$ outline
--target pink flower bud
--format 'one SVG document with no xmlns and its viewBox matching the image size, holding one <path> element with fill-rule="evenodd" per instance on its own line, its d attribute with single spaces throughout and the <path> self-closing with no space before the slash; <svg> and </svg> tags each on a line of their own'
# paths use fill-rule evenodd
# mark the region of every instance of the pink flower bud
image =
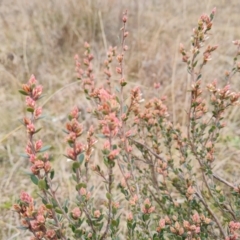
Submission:
<svg viewBox="0 0 240 240">
<path fill-rule="evenodd" d="M 43 224 L 45 221 L 45 219 L 43 215 L 38 215 L 37 217 L 37 221 L 39 224 Z"/>
<path fill-rule="evenodd" d="M 70 115 L 72 118 L 76 118 L 77 119 L 79 114 L 79 110 L 77 106 L 75 106 L 72 110 L 70 114 Z"/>
<path fill-rule="evenodd" d="M 34 75 L 31 75 L 31 76 L 28 82 L 29 85 L 32 85 L 37 83 L 37 81 Z"/>
<path fill-rule="evenodd" d="M 25 202 L 30 204 L 33 203 L 33 199 L 29 194 L 25 192 L 21 192 L 20 199 L 22 202 Z"/>
<path fill-rule="evenodd" d="M 33 123 L 31 123 L 27 125 L 27 131 L 30 133 L 34 133 L 35 131 L 35 127 Z"/>
<path fill-rule="evenodd" d="M 159 89 L 161 85 L 159 84 L 161 83 L 154 83 L 154 87 L 155 89 Z"/>
<path fill-rule="evenodd" d="M 119 75 L 120 74 L 122 73 L 122 69 L 120 67 L 116 67 L 116 71 Z"/>
<path fill-rule="evenodd" d="M 126 44 L 123 48 L 124 51 L 127 51 L 128 50 L 128 46 Z"/>
<path fill-rule="evenodd" d="M 41 95 L 42 93 L 43 87 L 40 85 L 39 85 L 33 89 L 32 93 L 33 99 L 37 100 Z"/>
<path fill-rule="evenodd" d="M 110 160 L 114 160 L 119 153 L 121 151 L 119 149 L 115 149 L 113 150 L 109 153 L 108 157 Z"/>
<path fill-rule="evenodd" d="M 44 162 L 40 160 L 38 160 L 34 162 L 34 164 L 37 169 L 40 169 L 44 168 Z"/>
<path fill-rule="evenodd" d="M 131 212 L 127 214 L 127 221 L 132 221 L 133 220 L 133 216 L 132 212 Z"/>
<path fill-rule="evenodd" d="M 35 106 L 35 101 L 29 96 L 27 96 L 26 99 L 26 105 L 31 108 L 34 108 Z"/>
<path fill-rule="evenodd" d="M 85 187 L 84 189 L 83 186 L 80 190 L 80 193 L 82 196 L 86 196 L 87 192 Z"/>
<path fill-rule="evenodd" d="M 94 216 L 95 218 L 99 218 L 101 216 L 101 212 L 99 210 L 95 210 L 94 212 Z"/>
<path fill-rule="evenodd" d="M 124 37 L 126 38 L 129 34 L 130 33 L 126 31 L 125 33 L 124 31 Z"/>
<path fill-rule="evenodd" d="M 215 14 L 217 9 L 216 8 L 215 6 L 212 11 L 212 14 Z"/>
<path fill-rule="evenodd" d="M 34 116 L 36 119 L 40 117 L 42 113 L 42 107 L 39 107 L 35 108 L 34 112 Z"/>
<path fill-rule="evenodd" d="M 127 16 L 125 15 L 124 14 L 122 19 L 123 23 L 126 23 L 127 21 Z"/>
<path fill-rule="evenodd" d="M 38 140 L 37 142 L 36 140 L 35 147 L 35 151 L 37 151 L 37 152 L 41 149 L 43 144 L 42 141 L 43 140 Z"/>
<path fill-rule="evenodd" d="M 75 220 L 78 219 L 81 215 L 81 210 L 77 207 L 76 207 L 72 210 L 71 214 L 74 220 L 75 218 Z"/>
<path fill-rule="evenodd" d="M 49 161 L 48 161 L 44 163 L 44 169 L 46 173 L 50 172 L 51 168 L 51 165 Z"/>
<path fill-rule="evenodd" d="M 89 47 L 90 49 L 90 44 L 87 42 L 84 43 L 84 48 L 88 49 Z"/>
<path fill-rule="evenodd" d="M 51 229 L 47 230 L 46 235 L 46 237 L 48 237 L 50 239 L 54 239 L 55 235 L 56 237 L 56 232 L 54 230 Z"/>
</svg>

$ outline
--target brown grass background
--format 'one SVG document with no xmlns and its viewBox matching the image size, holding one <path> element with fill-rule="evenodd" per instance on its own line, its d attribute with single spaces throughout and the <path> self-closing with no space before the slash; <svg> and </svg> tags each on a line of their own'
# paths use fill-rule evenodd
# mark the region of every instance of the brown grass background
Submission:
<svg viewBox="0 0 240 240">
<path fill-rule="evenodd" d="M 225 70 L 230 70 L 235 49 L 231 42 L 236 39 L 240 39 L 240 2 L 236 0 L 198 0 L 194 1 L 188 0 L 131 0 L 32 0 L 0 0 L 0 138 L 0 239 L 27 239 L 27 234 L 16 229 L 18 222 L 17 215 L 11 211 L 11 207 L 22 189 L 37 196 L 33 186 L 23 172 L 29 169 L 29 164 L 18 154 L 24 152 L 26 141 L 26 134 L 19 121 L 24 114 L 24 98 L 18 94 L 18 90 L 22 83 L 26 82 L 33 72 L 44 87 L 45 97 L 41 102 L 44 106 L 44 113 L 46 117 L 41 123 L 44 130 L 39 134 L 46 144 L 50 144 L 54 147 L 51 152 L 55 160 L 52 165 L 58 170 L 57 179 L 60 183 L 60 190 L 61 196 L 67 196 L 71 201 L 75 198 L 69 193 L 74 189 L 70 182 L 69 167 L 63 154 L 65 147 L 62 130 L 68 112 L 75 103 L 85 109 L 88 105 L 83 95 L 79 84 L 75 82 L 73 54 L 83 52 L 83 44 L 85 40 L 91 44 L 95 58 L 95 71 L 98 81 L 103 81 L 101 70 L 102 63 L 106 56 L 106 49 L 111 45 L 119 45 L 119 30 L 121 26 L 121 13 L 127 8 L 129 13 L 128 29 L 130 33 L 127 43 L 129 47 L 126 57 L 127 78 L 130 83 L 129 86 L 140 85 L 146 98 L 151 95 L 153 82 L 161 82 L 159 94 L 168 96 L 168 103 L 174 123 L 185 125 L 187 101 L 186 93 L 189 83 L 185 65 L 182 63 L 178 48 L 180 41 L 189 47 L 191 32 L 196 25 L 199 16 L 203 13 L 210 13 L 213 7 L 217 6 L 217 11 L 211 37 L 208 43 L 219 44 L 219 49 L 213 55 L 213 59 L 204 70 L 203 81 L 208 82 L 217 77 L 220 82 L 224 83 L 223 77 Z M 240 118 L 239 108 L 236 107 L 228 113 L 227 127 L 223 132 L 219 145 L 219 159 L 215 162 L 214 169 L 222 176 L 235 183 L 239 181 Z M 233 88 L 240 89 L 240 78 L 237 74 L 233 82 Z"/>
</svg>

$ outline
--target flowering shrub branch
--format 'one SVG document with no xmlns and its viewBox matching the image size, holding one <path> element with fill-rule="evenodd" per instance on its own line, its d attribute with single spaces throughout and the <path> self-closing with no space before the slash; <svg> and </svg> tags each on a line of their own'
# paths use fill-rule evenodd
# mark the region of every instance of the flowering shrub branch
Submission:
<svg viewBox="0 0 240 240">
<path fill-rule="evenodd" d="M 217 175 L 213 170 L 213 165 L 216 160 L 216 144 L 225 125 L 224 121 L 228 109 L 239 104 L 240 93 L 231 90 L 230 81 L 240 69 L 238 59 L 240 44 L 239 40 L 232 42 L 238 47 L 232 70 L 225 75 L 227 85 L 220 87 L 216 79 L 205 88 L 203 82 L 203 70 L 211 59 L 218 46 L 205 46 L 212 27 L 216 9 L 214 8 L 210 15 L 202 14 L 191 38 L 191 46 L 188 51 L 181 43 L 179 51 L 191 77 L 191 88 L 189 92 L 189 106 L 187 110 L 188 121 L 186 130 L 172 124 L 167 107 L 165 96 L 154 96 L 148 100 L 143 99 L 140 87 L 135 87 L 129 91 L 125 74 L 125 56 L 128 49 L 126 42 L 129 33 L 127 29 L 127 11 L 123 12 L 122 21 L 120 51 L 115 47 L 110 47 L 104 64 L 105 82 L 100 85 L 95 79 L 92 62 L 94 58 L 89 43 L 84 44 L 85 49 L 83 63 L 79 55 L 74 56 L 77 76 L 81 83 L 87 99 L 91 101 L 92 108 L 88 111 L 95 119 L 92 126 L 87 129 L 79 120 L 81 110 L 76 105 L 69 115 L 65 130 L 68 147 L 65 155 L 72 164 L 72 177 L 75 183 L 76 199 L 74 203 L 60 203 L 64 200 L 58 198 L 57 188 L 53 182 L 54 174 L 48 154 L 44 152 L 51 147 L 44 147 L 41 140 L 35 140 L 35 134 L 41 129 L 36 129 L 36 123 L 40 118 L 43 109 L 36 104 L 42 94 L 42 86 L 38 85 L 34 75 L 22 88 L 21 93 L 26 96 L 26 104 L 30 117 L 24 118 L 23 122 L 28 134 L 28 140 L 25 157 L 31 162 L 31 181 L 39 187 L 42 203 L 38 208 L 29 194 L 22 192 L 19 201 L 13 206 L 20 216 L 22 226 L 34 234 L 31 240 L 44 239 L 156 239 L 214 239 L 237 240 L 240 227 L 239 202 L 240 187 Z M 101 193 L 101 199 L 104 195 L 104 202 L 100 204 L 91 187 L 100 183 L 105 186 Z M 92 154 L 95 148 L 101 149 L 101 156 L 97 159 L 93 159 Z M 116 76 L 118 83 L 114 84 L 111 76 Z M 92 177 L 98 180 L 96 184 Z"/>
</svg>

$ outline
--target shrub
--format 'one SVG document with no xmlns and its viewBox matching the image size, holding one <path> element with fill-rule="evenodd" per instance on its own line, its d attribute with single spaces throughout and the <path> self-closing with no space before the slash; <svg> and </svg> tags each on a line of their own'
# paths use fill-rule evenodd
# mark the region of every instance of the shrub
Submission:
<svg viewBox="0 0 240 240">
<path fill-rule="evenodd" d="M 38 188 L 42 204 L 38 205 L 28 193 L 22 192 L 19 200 L 13 207 L 20 217 L 22 227 L 33 234 L 32 240 L 43 239 L 170 239 L 237 239 L 240 226 L 239 198 L 240 188 L 220 177 L 213 170 L 214 163 L 218 161 L 216 153 L 216 144 L 225 125 L 224 121 L 228 109 L 237 104 L 240 94 L 230 90 L 231 78 L 240 70 L 240 63 L 236 60 L 239 54 L 240 40 L 233 41 L 237 48 L 233 69 L 225 74 L 225 85 L 221 87 L 216 79 L 204 86 L 202 74 L 203 70 L 217 46 L 205 46 L 213 21 L 216 10 L 214 8 L 210 15 L 202 14 L 193 32 L 189 51 L 181 43 L 180 52 L 191 79 L 191 89 L 189 89 L 189 106 L 186 110 L 187 118 L 187 126 L 173 125 L 166 104 L 166 97 L 153 92 L 151 99 L 144 101 L 140 87 L 128 88 L 125 72 L 125 56 L 128 48 L 125 42 L 129 33 L 126 28 L 127 12 L 123 12 L 121 34 L 121 45 L 119 49 L 115 47 L 109 48 L 104 66 L 106 81 L 102 83 L 96 81 L 94 74 L 92 62 L 94 58 L 89 44 L 85 43 L 83 64 L 77 54 L 75 58 L 77 75 L 87 98 L 91 103 L 92 108 L 87 111 L 94 118 L 93 125 L 87 128 L 80 123 L 79 116 L 82 110 L 75 106 L 70 113 L 64 130 L 68 146 L 65 156 L 72 165 L 72 177 L 76 190 L 76 202 L 70 202 L 62 198 L 54 179 L 55 174 L 48 152 L 50 146 L 44 146 L 42 140 L 37 138 L 37 133 L 42 129 L 35 127 L 42 116 L 42 109 L 37 102 L 42 96 L 42 87 L 32 75 L 28 83 L 23 85 L 20 93 L 26 96 L 26 108 L 30 115 L 22 119 L 28 135 L 28 140 L 24 155 L 31 164 L 30 179 Z M 93 158 L 92 151 L 100 148 L 101 154 L 98 159 Z M 102 182 L 105 186 L 101 193 L 95 193 L 95 189 Z M 160 87 L 155 83 L 155 88 Z M 100 197 L 105 199 L 100 202 Z"/>
</svg>

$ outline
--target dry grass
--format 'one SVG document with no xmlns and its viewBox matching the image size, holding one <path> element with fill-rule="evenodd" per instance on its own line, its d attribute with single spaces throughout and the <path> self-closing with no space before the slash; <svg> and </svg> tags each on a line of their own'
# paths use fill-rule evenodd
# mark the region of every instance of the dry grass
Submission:
<svg viewBox="0 0 240 240">
<path fill-rule="evenodd" d="M 0 0 L 0 85 L 0 117 L 1 140 L 0 153 L 0 183 L 1 187 L 0 208 L 1 212 L 0 221 L 0 239 L 26 239 L 26 235 L 15 228 L 18 223 L 16 214 L 10 211 L 11 206 L 21 190 L 34 191 L 28 179 L 23 173 L 29 164 L 22 158 L 18 154 L 24 151 L 26 136 L 25 132 L 19 125 L 19 121 L 24 113 L 23 99 L 18 93 L 19 85 L 29 79 L 30 74 L 34 73 L 39 81 L 43 84 L 46 96 L 44 99 L 46 119 L 41 123 L 46 130 L 42 131 L 42 136 L 45 142 L 55 145 L 52 153 L 55 159 L 54 163 L 59 172 L 58 179 L 60 181 L 62 194 L 73 200 L 74 196 L 69 195 L 72 189 L 71 183 L 67 169 L 69 168 L 63 156 L 64 148 L 62 130 L 65 118 L 71 107 L 76 104 L 86 109 L 86 104 L 80 88 L 74 76 L 74 64 L 73 57 L 76 52 L 81 52 L 84 40 L 90 41 L 94 51 L 96 70 L 100 71 L 101 64 L 105 56 L 105 49 L 110 45 L 117 45 L 119 41 L 120 15 L 125 8 L 129 10 L 129 21 L 128 28 L 130 35 L 128 42 L 130 49 L 127 55 L 127 62 L 126 66 L 130 85 L 136 84 L 141 85 L 146 97 L 151 94 L 151 87 L 154 82 L 160 82 L 162 86 L 159 93 L 169 96 L 169 103 L 174 123 L 185 124 L 186 92 L 189 83 L 185 67 L 182 63 L 177 50 L 180 42 L 188 43 L 191 34 L 191 30 L 195 25 L 200 14 L 204 12 L 209 13 L 215 5 L 218 10 L 214 23 L 213 36 L 209 42 L 214 43 L 219 43 L 220 47 L 209 66 L 205 69 L 203 80 L 210 81 L 217 76 L 221 82 L 224 71 L 230 69 L 234 50 L 231 41 L 240 38 L 239 19 L 240 2 L 236 0 L 231 1 L 223 0 L 181 1 L 151 0 L 147 1 L 141 0 L 129 1 L 105 0 L 101 1 L 93 0 L 40 0 Z M 237 181 L 238 168 L 233 166 L 239 166 L 240 132 L 239 111 L 236 107 L 229 115 L 229 122 L 219 146 L 219 159 L 216 163 L 215 169 L 227 178 L 231 176 Z M 234 80 L 234 87 L 240 89 L 239 74 Z"/>
</svg>

